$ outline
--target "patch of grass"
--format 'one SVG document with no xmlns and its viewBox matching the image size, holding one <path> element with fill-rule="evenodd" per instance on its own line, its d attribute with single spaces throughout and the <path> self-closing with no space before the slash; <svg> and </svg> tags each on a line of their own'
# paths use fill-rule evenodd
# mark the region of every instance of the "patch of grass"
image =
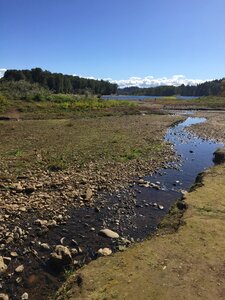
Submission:
<svg viewBox="0 0 225 300">
<path fill-rule="evenodd" d="M 21 149 L 16 149 L 11 151 L 10 152 L 9 150 L 8 155 L 18 157 L 22 156 L 23 152 Z"/>
<path fill-rule="evenodd" d="M 206 96 L 208 97 L 204 97 L 186 100 L 180 100 L 173 97 L 160 98 L 156 99 L 150 99 L 143 102 L 147 105 L 155 106 L 157 107 L 158 106 L 162 108 L 166 108 L 171 109 L 175 108 L 180 109 L 208 109 L 206 108 L 213 109 L 225 109 L 225 97 L 219 96 L 221 97 L 215 96 Z"/>
<path fill-rule="evenodd" d="M 126 161 L 136 159 L 141 156 L 142 152 L 140 149 L 132 149 L 132 150 L 126 153 L 121 155 L 121 161 Z"/>
</svg>

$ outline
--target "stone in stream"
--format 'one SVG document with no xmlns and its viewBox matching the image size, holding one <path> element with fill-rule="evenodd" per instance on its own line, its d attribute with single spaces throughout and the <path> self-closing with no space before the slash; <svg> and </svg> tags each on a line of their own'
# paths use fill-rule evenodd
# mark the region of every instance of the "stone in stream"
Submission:
<svg viewBox="0 0 225 300">
<path fill-rule="evenodd" d="M 55 252 L 52 252 L 50 255 L 50 262 L 53 266 L 57 268 L 61 268 L 65 266 L 70 264 L 72 262 L 72 258 L 71 253 L 68 247 L 63 246 L 61 245 L 57 245 L 55 248 Z"/>
<path fill-rule="evenodd" d="M 7 268 L 8 268 L 6 264 L 5 264 L 2 256 L 0 256 L 0 275 L 4 273 L 5 271 L 6 273 Z"/>
<path fill-rule="evenodd" d="M 163 210 L 164 209 L 163 205 L 160 205 L 159 203 L 158 208 L 158 209 Z"/>
<path fill-rule="evenodd" d="M 29 297 L 28 293 L 24 292 L 26 293 L 23 293 L 22 297 L 21 295 L 21 300 L 28 300 L 29 298 Z"/>
<path fill-rule="evenodd" d="M 119 238 L 119 234 L 109 229 L 103 229 L 101 230 L 100 230 L 99 234 L 100 232 L 100 234 L 110 238 Z"/>
<path fill-rule="evenodd" d="M 50 248 L 49 244 L 45 243 L 41 243 L 40 246 L 42 249 L 43 250 L 50 250 Z"/>
<path fill-rule="evenodd" d="M 15 270 L 16 273 L 22 273 L 24 270 L 24 266 L 23 265 L 19 265 Z"/>
<path fill-rule="evenodd" d="M 10 251 L 10 255 L 13 257 L 17 257 L 18 256 L 17 252 L 12 251 L 11 253 Z"/>
</svg>

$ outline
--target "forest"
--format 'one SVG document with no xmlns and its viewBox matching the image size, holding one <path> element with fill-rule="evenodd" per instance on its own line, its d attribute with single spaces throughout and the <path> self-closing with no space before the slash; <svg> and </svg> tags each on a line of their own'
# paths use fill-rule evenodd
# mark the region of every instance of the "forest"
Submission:
<svg viewBox="0 0 225 300">
<path fill-rule="evenodd" d="M 4 75 L 1 81 L 26 81 L 32 84 L 38 84 L 42 87 L 48 89 L 54 93 L 75 94 L 83 94 L 87 92 L 92 94 L 103 95 L 115 94 L 117 90 L 117 85 L 111 83 L 107 81 L 83 78 L 78 76 L 69 75 L 65 75 L 61 73 L 52 73 L 45 70 L 45 71 L 40 68 L 34 68 L 30 70 L 7 70 Z"/>
<path fill-rule="evenodd" d="M 224 79 L 220 79 L 222 80 L 218 80 L 208 81 L 201 84 L 195 85 L 197 86 L 191 85 L 183 85 L 185 84 L 178 86 L 160 86 L 147 88 L 131 87 L 127 87 L 122 89 L 118 89 L 117 93 L 121 95 L 132 95 L 155 96 L 171 96 L 175 95 L 186 96 L 207 96 L 211 95 L 218 96 L 224 93 L 225 81 Z"/>
</svg>

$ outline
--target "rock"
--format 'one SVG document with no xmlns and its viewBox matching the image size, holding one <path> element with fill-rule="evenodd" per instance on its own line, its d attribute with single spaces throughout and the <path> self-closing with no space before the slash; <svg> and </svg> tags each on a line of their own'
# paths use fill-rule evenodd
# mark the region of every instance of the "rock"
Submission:
<svg viewBox="0 0 225 300">
<path fill-rule="evenodd" d="M 0 293 L 0 300 L 9 300 L 9 296 L 6 294 Z"/>
<path fill-rule="evenodd" d="M 7 268 L 8 268 L 6 264 L 5 264 L 2 256 L 0 256 L 0 275 L 4 273 L 5 271 L 6 273 Z"/>
<path fill-rule="evenodd" d="M 17 252 L 10 252 L 10 255 L 13 257 L 17 257 L 18 256 Z"/>
<path fill-rule="evenodd" d="M 56 221 L 59 222 L 63 221 L 63 216 L 61 214 L 56 217 Z"/>
<path fill-rule="evenodd" d="M 214 158 L 213 160 L 215 164 L 221 164 L 225 162 L 225 150 L 224 148 L 221 148 L 217 149 L 214 153 Z"/>
<path fill-rule="evenodd" d="M 76 248 L 71 248 L 71 254 L 74 255 L 72 256 L 77 255 L 78 251 Z"/>
<path fill-rule="evenodd" d="M 38 219 L 34 221 L 35 224 L 41 227 L 43 227 L 47 226 L 48 228 L 57 226 L 57 222 L 54 220 L 49 220 L 51 221 Z"/>
<path fill-rule="evenodd" d="M 38 219 L 34 221 L 35 224 L 41 226 L 46 226 L 48 222 L 49 221 L 45 220 Z"/>
<path fill-rule="evenodd" d="M 158 209 L 163 210 L 164 208 L 164 206 L 159 204 L 158 207 Z"/>
<path fill-rule="evenodd" d="M 17 285 L 18 284 L 22 282 L 22 277 L 17 277 L 16 280 Z"/>
<path fill-rule="evenodd" d="M 78 244 L 76 240 L 72 239 L 71 242 L 73 244 L 76 246 L 78 246 Z"/>
<path fill-rule="evenodd" d="M 47 222 L 47 226 L 48 228 L 55 227 L 57 226 L 57 222 L 55 220 L 51 220 Z"/>
<path fill-rule="evenodd" d="M 28 292 L 27 294 L 26 292 L 21 296 L 21 300 L 28 300 L 29 298 Z"/>
<path fill-rule="evenodd" d="M 15 270 L 16 273 L 22 273 L 24 271 L 24 267 L 25 266 L 22 265 L 18 266 Z"/>
<path fill-rule="evenodd" d="M 120 245 L 117 247 L 120 252 L 121 250 L 121 252 L 126 250 L 127 248 L 127 247 L 123 245 Z"/>
<path fill-rule="evenodd" d="M 12 189 L 16 190 L 16 192 L 22 192 L 23 191 L 23 187 L 22 187 L 21 183 L 14 183 L 16 184 L 12 184 Z"/>
<path fill-rule="evenodd" d="M 86 199 L 86 201 L 90 201 L 91 200 L 93 196 L 93 192 L 91 188 L 87 188 L 86 193 L 85 201 Z"/>
<path fill-rule="evenodd" d="M 159 187 L 158 185 L 154 183 L 150 183 L 150 186 L 155 189 L 159 190 L 160 189 L 160 185 Z"/>
<path fill-rule="evenodd" d="M 55 252 L 52 252 L 50 255 L 50 263 L 56 267 L 57 268 L 59 268 L 68 265 L 72 262 L 72 258 L 71 253 L 68 247 L 63 246 L 61 245 L 57 245 L 55 248 Z"/>
<path fill-rule="evenodd" d="M 60 242 L 63 246 L 65 242 L 65 239 L 67 238 L 63 237 L 60 239 Z"/>
<path fill-rule="evenodd" d="M 100 248 L 98 251 L 98 253 L 102 255 L 103 256 L 108 256 L 112 254 L 112 250 L 108 248 Z"/>
<path fill-rule="evenodd" d="M 41 243 L 40 246 L 43 250 L 50 250 L 50 246 L 46 243 Z"/>
<path fill-rule="evenodd" d="M 102 229 L 101 231 L 100 229 L 100 234 L 101 234 L 107 237 L 112 238 L 119 238 L 119 234 L 109 229 Z"/>
<path fill-rule="evenodd" d="M 137 181 L 138 184 L 143 184 L 147 182 L 142 178 Z"/>
</svg>

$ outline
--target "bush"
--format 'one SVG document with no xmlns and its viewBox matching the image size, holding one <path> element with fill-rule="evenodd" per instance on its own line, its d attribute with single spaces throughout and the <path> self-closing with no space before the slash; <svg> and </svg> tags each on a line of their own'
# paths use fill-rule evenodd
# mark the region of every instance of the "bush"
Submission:
<svg viewBox="0 0 225 300">
<path fill-rule="evenodd" d="M 23 80 L 17 81 L 9 81 L 1 80 L 0 83 L 0 92 L 6 99 L 13 100 L 38 100 L 36 101 L 44 100 L 50 95 L 50 91 L 42 87 L 38 84 L 33 84 Z"/>
</svg>

